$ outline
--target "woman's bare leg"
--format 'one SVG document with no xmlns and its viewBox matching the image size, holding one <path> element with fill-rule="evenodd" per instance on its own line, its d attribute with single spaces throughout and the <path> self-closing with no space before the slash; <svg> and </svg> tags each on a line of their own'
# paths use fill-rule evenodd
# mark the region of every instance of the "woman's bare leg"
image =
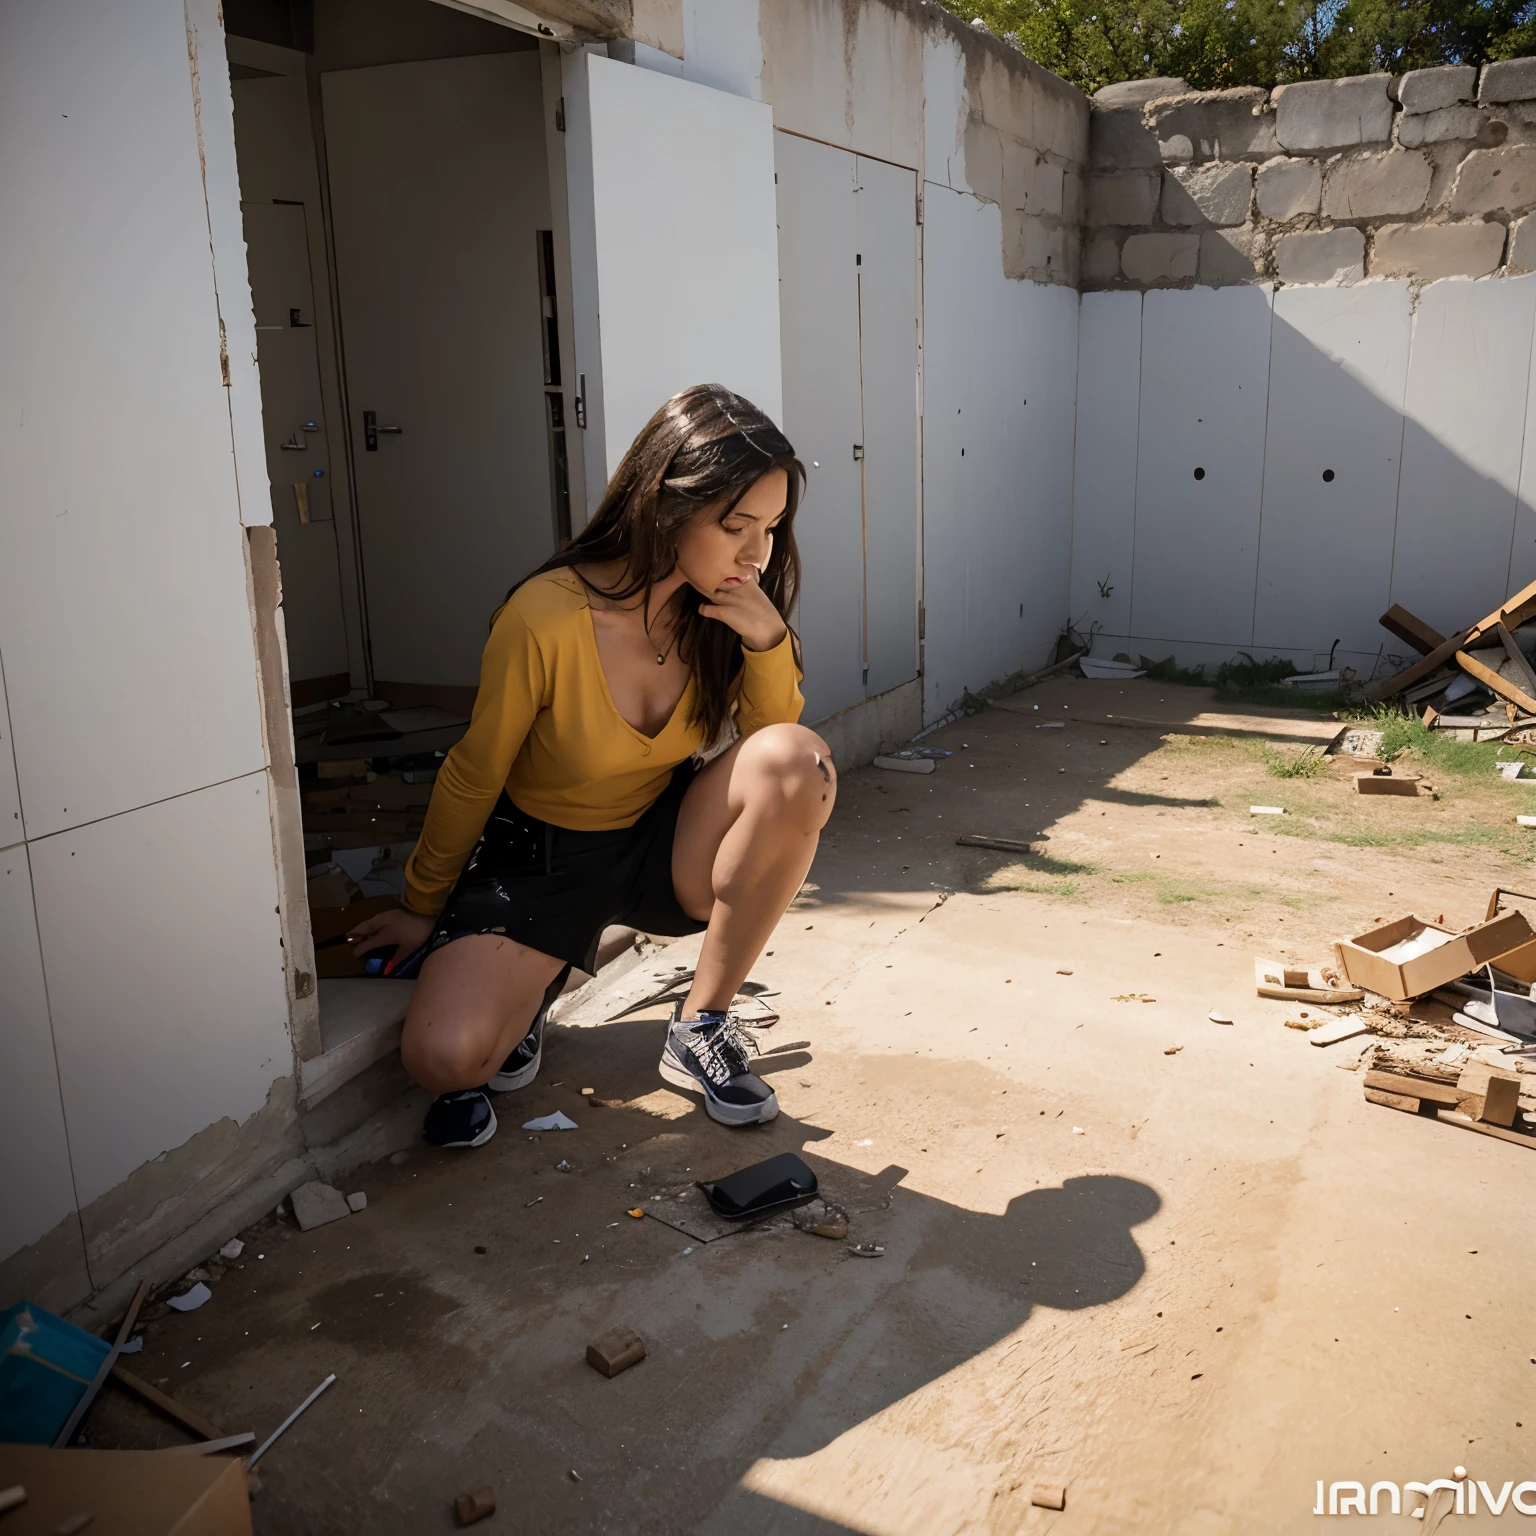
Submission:
<svg viewBox="0 0 1536 1536">
<path fill-rule="evenodd" d="M 836 775 L 827 743 L 805 726 L 782 724 L 762 728 L 708 765 L 689 787 L 679 812 L 672 859 L 673 888 L 686 913 L 709 924 L 683 1017 L 693 1018 L 700 1009 L 725 1010 L 809 871 L 822 829 L 835 803 Z"/>
<path fill-rule="evenodd" d="M 469 935 L 444 946 L 424 961 L 404 1024 L 401 1047 L 402 1061 L 413 1080 L 435 1094 L 482 1086 L 530 1029 L 547 989 L 564 963 L 500 935 Z"/>
</svg>

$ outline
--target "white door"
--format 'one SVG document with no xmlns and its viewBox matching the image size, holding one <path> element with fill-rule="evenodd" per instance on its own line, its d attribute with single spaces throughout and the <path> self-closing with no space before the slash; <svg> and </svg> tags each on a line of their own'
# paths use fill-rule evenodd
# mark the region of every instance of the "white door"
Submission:
<svg viewBox="0 0 1536 1536">
<path fill-rule="evenodd" d="M 572 55 L 565 89 L 578 376 L 582 378 L 589 508 L 596 506 L 607 480 L 640 428 L 667 398 L 690 385 L 717 381 L 746 397 L 777 421 L 782 411 L 774 188 L 774 145 L 770 107 L 661 73 L 588 54 Z"/>
<path fill-rule="evenodd" d="M 283 605 L 290 675 L 296 683 L 327 678 L 340 679 L 335 691 L 346 692 L 348 663 L 333 509 L 330 438 L 323 407 L 305 206 L 297 202 L 245 203 L 242 212 L 257 337 L 265 444 L 283 586 Z"/>
<path fill-rule="evenodd" d="M 854 448 L 863 438 L 859 369 L 859 299 L 854 155 L 815 141 L 781 133 L 775 135 L 778 184 L 780 295 L 785 430 L 807 470 L 808 485 L 794 528 L 803 564 L 797 620 L 805 668 L 805 719 L 816 720 L 863 698 L 864 536 L 862 509 L 862 467 Z"/>
<path fill-rule="evenodd" d="M 863 439 L 866 623 L 864 692 L 869 697 L 915 678 L 918 670 L 918 623 L 919 504 L 917 324 L 919 310 L 916 233 L 916 173 L 884 162 L 858 156 L 856 206 Z"/>
<path fill-rule="evenodd" d="M 551 554 L 555 543 L 543 368 L 538 232 L 551 227 L 538 54 L 530 51 L 331 72 L 322 82 L 362 566 L 374 676 L 383 692 L 389 683 L 474 685 L 491 614 L 510 587 Z"/>
<path fill-rule="evenodd" d="M 798 624 L 806 656 L 806 718 L 812 721 L 912 679 L 918 674 L 919 483 L 917 325 L 919 311 L 915 173 L 782 132 L 776 135 L 785 427 L 807 468 L 810 486 L 796 528 L 804 569 Z"/>
</svg>

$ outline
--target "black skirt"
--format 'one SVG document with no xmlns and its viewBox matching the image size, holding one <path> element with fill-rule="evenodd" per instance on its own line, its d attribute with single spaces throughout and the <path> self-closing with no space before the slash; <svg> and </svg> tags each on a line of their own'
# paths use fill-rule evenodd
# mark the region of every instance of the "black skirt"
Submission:
<svg viewBox="0 0 1536 1536">
<path fill-rule="evenodd" d="M 584 831 L 556 826 L 525 813 L 503 792 L 447 901 L 422 958 L 454 940 L 472 934 L 499 934 L 589 973 L 595 972 L 597 947 L 604 927 L 620 924 L 658 935 L 682 936 L 702 931 L 708 924 L 688 916 L 676 901 L 671 874 L 672 848 L 680 802 L 696 771 L 690 761 L 679 766 L 663 794 L 627 829 Z"/>
</svg>

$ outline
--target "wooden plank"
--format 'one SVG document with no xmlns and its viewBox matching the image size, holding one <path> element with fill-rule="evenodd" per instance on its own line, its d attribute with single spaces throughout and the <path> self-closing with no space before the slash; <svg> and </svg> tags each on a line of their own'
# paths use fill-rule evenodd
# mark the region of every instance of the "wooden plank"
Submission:
<svg viewBox="0 0 1536 1536">
<path fill-rule="evenodd" d="M 213 1440 L 224 1438 L 224 1432 L 205 1418 L 184 1406 L 120 1364 L 113 1365 L 111 1378 L 179 1423 L 185 1428 L 204 1439 Z"/>
<path fill-rule="evenodd" d="M 1437 669 L 1455 657 L 1457 650 L 1472 637 L 1472 632 L 1463 632 L 1446 640 L 1415 663 L 1382 683 L 1378 691 L 1378 697 L 1384 699 L 1394 696 L 1403 690 L 1428 677 Z"/>
<path fill-rule="evenodd" d="M 1367 1086 L 1364 1091 L 1364 1096 L 1368 1102 L 1412 1114 L 1423 1113 L 1421 1102 L 1418 1098 L 1373 1088 Z"/>
<path fill-rule="evenodd" d="M 1464 1114 L 1450 1111 L 1441 1111 L 1436 1117 L 1440 1122 L 1454 1125 L 1518 1145 L 1536 1149 L 1536 1137 L 1516 1130 L 1479 1122 Z"/>
<path fill-rule="evenodd" d="M 1493 632 L 1497 636 L 1516 672 L 1517 679 L 1522 680 L 1526 693 L 1536 696 L 1536 676 L 1529 662 L 1508 628 L 1501 623 L 1493 627 Z"/>
<path fill-rule="evenodd" d="M 964 835 L 956 839 L 956 846 L 990 849 L 1023 854 L 1038 854 L 1042 851 L 1035 843 L 1014 839 L 974 835 Z"/>
<path fill-rule="evenodd" d="M 1394 604 L 1380 617 L 1379 624 L 1411 646 L 1422 655 L 1426 655 L 1446 643 L 1446 638 L 1400 605 Z"/>
<path fill-rule="evenodd" d="M 1367 1072 L 1364 1082 L 1367 1088 L 1408 1096 L 1452 1109 L 1458 1108 L 1460 1096 L 1454 1085 L 1381 1070 L 1372 1070 Z"/>
<path fill-rule="evenodd" d="M 1536 617 L 1536 582 L 1532 582 L 1505 601 L 1501 607 L 1485 617 L 1476 628 L 1477 632 L 1485 631 L 1500 622 L 1513 631 L 1529 620 Z"/>
<path fill-rule="evenodd" d="M 1517 1078 L 1490 1075 L 1484 1095 L 1483 1107 L 1477 1118 L 1482 1122 L 1507 1128 L 1513 1127 L 1518 1111 L 1518 1102 L 1521 1086 Z"/>
<path fill-rule="evenodd" d="M 1355 776 L 1356 792 L 1362 795 L 1418 797 L 1419 792 L 1419 779 L 1368 773 Z"/>
<path fill-rule="evenodd" d="M 1505 679 L 1498 673 L 1462 649 L 1455 653 L 1455 661 L 1465 671 L 1503 698 L 1513 703 L 1525 713 L 1536 713 L 1536 699 Z"/>
</svg>

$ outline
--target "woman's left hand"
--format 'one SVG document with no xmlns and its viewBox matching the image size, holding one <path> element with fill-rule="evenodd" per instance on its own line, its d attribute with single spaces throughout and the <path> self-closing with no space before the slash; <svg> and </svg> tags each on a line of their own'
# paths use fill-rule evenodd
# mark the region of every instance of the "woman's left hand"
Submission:
<svg viewBox="0 0 1536 1536">
<path fill-rule="evenodd" d="M 753 651 L 769 651 L 781 642 L 786 632 L 786 623 L 757 580 L 753 579 L 718 588 L 698 609 L 702 616 L 724 623 L 739 634 L 746 648 Z"/>
</svg>

